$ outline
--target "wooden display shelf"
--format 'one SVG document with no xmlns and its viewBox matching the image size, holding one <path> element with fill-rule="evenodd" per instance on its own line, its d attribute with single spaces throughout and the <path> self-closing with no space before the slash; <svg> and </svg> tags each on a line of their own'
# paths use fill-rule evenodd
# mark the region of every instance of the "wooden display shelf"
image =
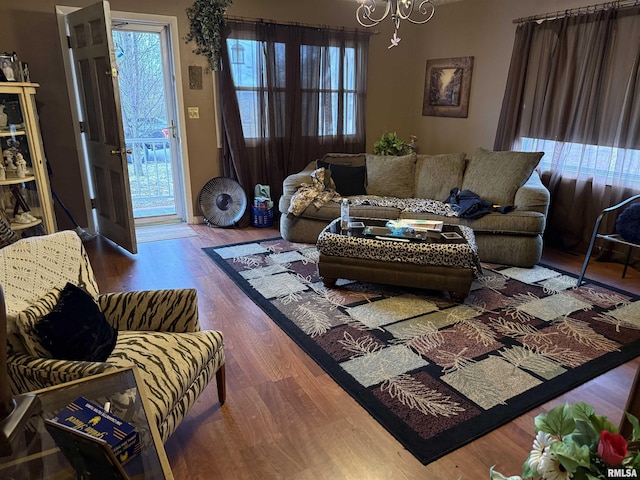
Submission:
<svg viewBox="0 0 640 480">
<path fill-rule="evenodd" d="M 0 186 L 5 185 L 12 185 L 33 181 L 35 181 L 35 176 L 33 175 L 28 175 L 23 178 L 13 177 L 6 178 L 5 180 L 0 180 Z"/>
<path fill-rule="evenodd" d="M 24 125 L 21 125 L 19 131 L 18 129 L 14 130 L 12 130 L 4 128 L 0 128 L 0 137 L 5 137 L 22 136 L 26 136 L 26 131 L 24 127 Z"/>
<path fill-rule="evenodd" d="M 32 222 L 26 223 L 11 222 L 11 229 L 15 231 L 17 231 L 33 227 L 38 225 L 42 223 L 42 219 L 36 219 L 38 220 Z"/>
<path fill-rule="evenodd" d="M 25 178 L 18 178 L 15 170 L 5 170 L 6 179 L 0 180 L 0 194 L 5 195 L 9 189 L 17 202 L 12 202 L 6 197 L 4 208 L 8 208 L 10 203 L 17 203 L 20 210 L 32 210 L 36 208 L 38 221 L 22 224 L 15 222 L 11 222 L 12 227 L 17 230 L 23 230 L 42 223 L 44 227 L 44 233 L 52 233 L 57 231 L 53 201 L 46 165 L 47 164 L 40 131 L 35 97 L 38 84 L 21 82 L 0 82 L 0 100 L 14 104 L 14 116 L 8 119 L 7 125 L 0 127 L 0 142 L 4 148 L 11 150 L 14 157 L 21 153 L 29 167 L 25 172 Z M 25 184 L 30 194 L 20 193 L 20 186 Z M 6 212 L 12 217 L 13 209 Z M 16 142 L 11 141 L 15 138 Z"/>
</svg>

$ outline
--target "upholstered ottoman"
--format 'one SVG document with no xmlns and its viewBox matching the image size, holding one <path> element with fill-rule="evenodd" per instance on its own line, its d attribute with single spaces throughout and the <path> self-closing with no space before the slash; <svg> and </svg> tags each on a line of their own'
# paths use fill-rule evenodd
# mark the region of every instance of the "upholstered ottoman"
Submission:
<svg viewBox="0 0 640 480">
<path fill-rule="evenodd" d="M 421 241 L 406 241 L 380 238 L 353 231 L 342 233 L 338 218 L 325 228 L 318 237 L 317 246 L 319 253 L 318 271 L 326 286 L 333 286 L 338 278 L 428 289 L 448 291 L 452 298 L 458 301 L 462 300 L 468 295 L 473 279 L 482 272 L 477 252 L 473 230 L 464 226 L 445 225 L 444 231 L 459 233 L 462 238 L 456 241 L 441 239 L 428 239 Z M 369 226 L 384 226 L 387 220 L 371 219 L 357 219 Z"/>
</svg>

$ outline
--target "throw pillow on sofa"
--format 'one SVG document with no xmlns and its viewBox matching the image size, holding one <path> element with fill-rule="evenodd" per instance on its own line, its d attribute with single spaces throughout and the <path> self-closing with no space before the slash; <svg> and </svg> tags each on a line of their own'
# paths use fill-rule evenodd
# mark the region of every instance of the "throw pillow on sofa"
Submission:
<svg viewBox="0 0 640 480">
<path fill-rule="evenodd" d="M 490 151 L 478 147 L 467 167 L 463 179 L 461 190 L 469 190 L 479 195 L 482 199 L 490 201 L 497 205 L 504 206 L 514 205 L 515 194 L 520 187 L 528 180 L 545 152 Z"/>
<path fill-rule="evenodd" d="M 415 154 L 400 156 L 381 156 L 370 154 L 366 154 L 366 164 L 367 176 L 366 193 L 369 195 L 403 198 L 412 198 L 414 193 L 416 158 Z"/>
<path fill-rule="evenodd" d="M 451 189 L 461 187 L 466 165 L 465 153 L 456 153 L 454 154 L 422 155 L 417 155 L 415 182 L 415 197 L 419 198 L 443 201 L 449 196 Z"/>
<path fill-rule="evenodd" d="M 35 331 L 35 325 L 40 319 L 53 310 L 57 303 L 63 287 L 54 287 L 53 289 L 33 303 L 26 309 L 18 313 L 16 317 L 16 323 L 21 338 L 28 352 L 33 356 L 41 358 L 51 358 L 50 354 L 42 345 Z"/>
<path fill-rule="evenodd" d="M 357 154 L 341 153 L 326 153 L 321 160 L 328 163 L 332 164 L 336 164 L 354 166 L 366 166 L 366 154 L 362 153 Z"/>
<path fill-rule="evenodd" d="M 323 167 L 331 171 L 331 177 L 334 181 L 337 192 L 342 196 L 365 195 L 366 191 L 365 183 L 366 179 L 366 170 L 365 166 L 355 166 L 340 164 L 329 163 L 322 160 L 316 160 L 317 169 Z"/>
</svg>

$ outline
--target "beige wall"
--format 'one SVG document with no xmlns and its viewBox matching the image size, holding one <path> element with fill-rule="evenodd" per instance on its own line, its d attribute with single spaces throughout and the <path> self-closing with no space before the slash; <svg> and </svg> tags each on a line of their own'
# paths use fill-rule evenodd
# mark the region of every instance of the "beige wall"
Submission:
<svg viewBox="0 0 640 480">
<path fill-rule="evenodd" d="M 400 31 L 401 42 L 397 48 L 387 49 L 392 32 L 389 19 L 378 27 L 380 33 L 371 37 L 369 58 L 367 120 L 368 151 L 384 131 L 395 131 L 406 140 L 410 134 L 418 135 L 420 152 L 431 153 L 454 151 L 472 152 L 477 146 L 492 147 L 515 33 L 514 18 L 564 9 L 589 3 L 584 1 L 556 0 L 464 0 L 439 7 L 433 20 L 424 26 L 402 25 Z M 58 39 L 55 5 L 82 6 L 92 4 L 95 0 L 1 0 L 0 16 L 3 20 L 0 32 L 0 51 L 17 51 L 21 59 L 28 62 L 33 80 L 42 84 L 37 96 L 46 153 L 53 171 L 52 186 L 80 225 L 87 226 L 87 220 L 83 206 L 78 155 L 75 149 L 74 131 Z M 205 75 L 203 90 L 188 89 L 187 69 L 189 65 L 207 66 L 206 60 L 191 53 L 192 45 L 180 42 L 184 105 L 200 107 L 200 120 L 187 120 L 186 131 L 192 190 L 189 195 L 197 215 L 197 194 L 207 180 L 220 174 L 215 129 L 211 74 Z M 475 56 L 468 119 L 459 119 L 421 116 L 426 59 Z M 355 27 L 355 0 L 235 0 L 228 11 L 229 15 L 336 26 Z M 170 15 L 178 18 L 180 38 L 189 30 L 185 10 L 192 0 L 110 0 L 112 10 Z M 59 228 L 74 227 L 63 212 L 57 208 Z"/>
</svg>

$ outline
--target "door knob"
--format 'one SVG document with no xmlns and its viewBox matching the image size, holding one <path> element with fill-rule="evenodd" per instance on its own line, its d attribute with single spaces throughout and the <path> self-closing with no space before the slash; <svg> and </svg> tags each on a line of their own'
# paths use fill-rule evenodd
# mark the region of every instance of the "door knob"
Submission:
<svg viewBox="0 0 640 480">
<path fill-rule="evenodd" d="M 130 149 L 123 149 L 119 150 L 115 149 L 113 149 L 110 151 L 111 155 L 132 154 L 132 150 Z"/>
</svg>

